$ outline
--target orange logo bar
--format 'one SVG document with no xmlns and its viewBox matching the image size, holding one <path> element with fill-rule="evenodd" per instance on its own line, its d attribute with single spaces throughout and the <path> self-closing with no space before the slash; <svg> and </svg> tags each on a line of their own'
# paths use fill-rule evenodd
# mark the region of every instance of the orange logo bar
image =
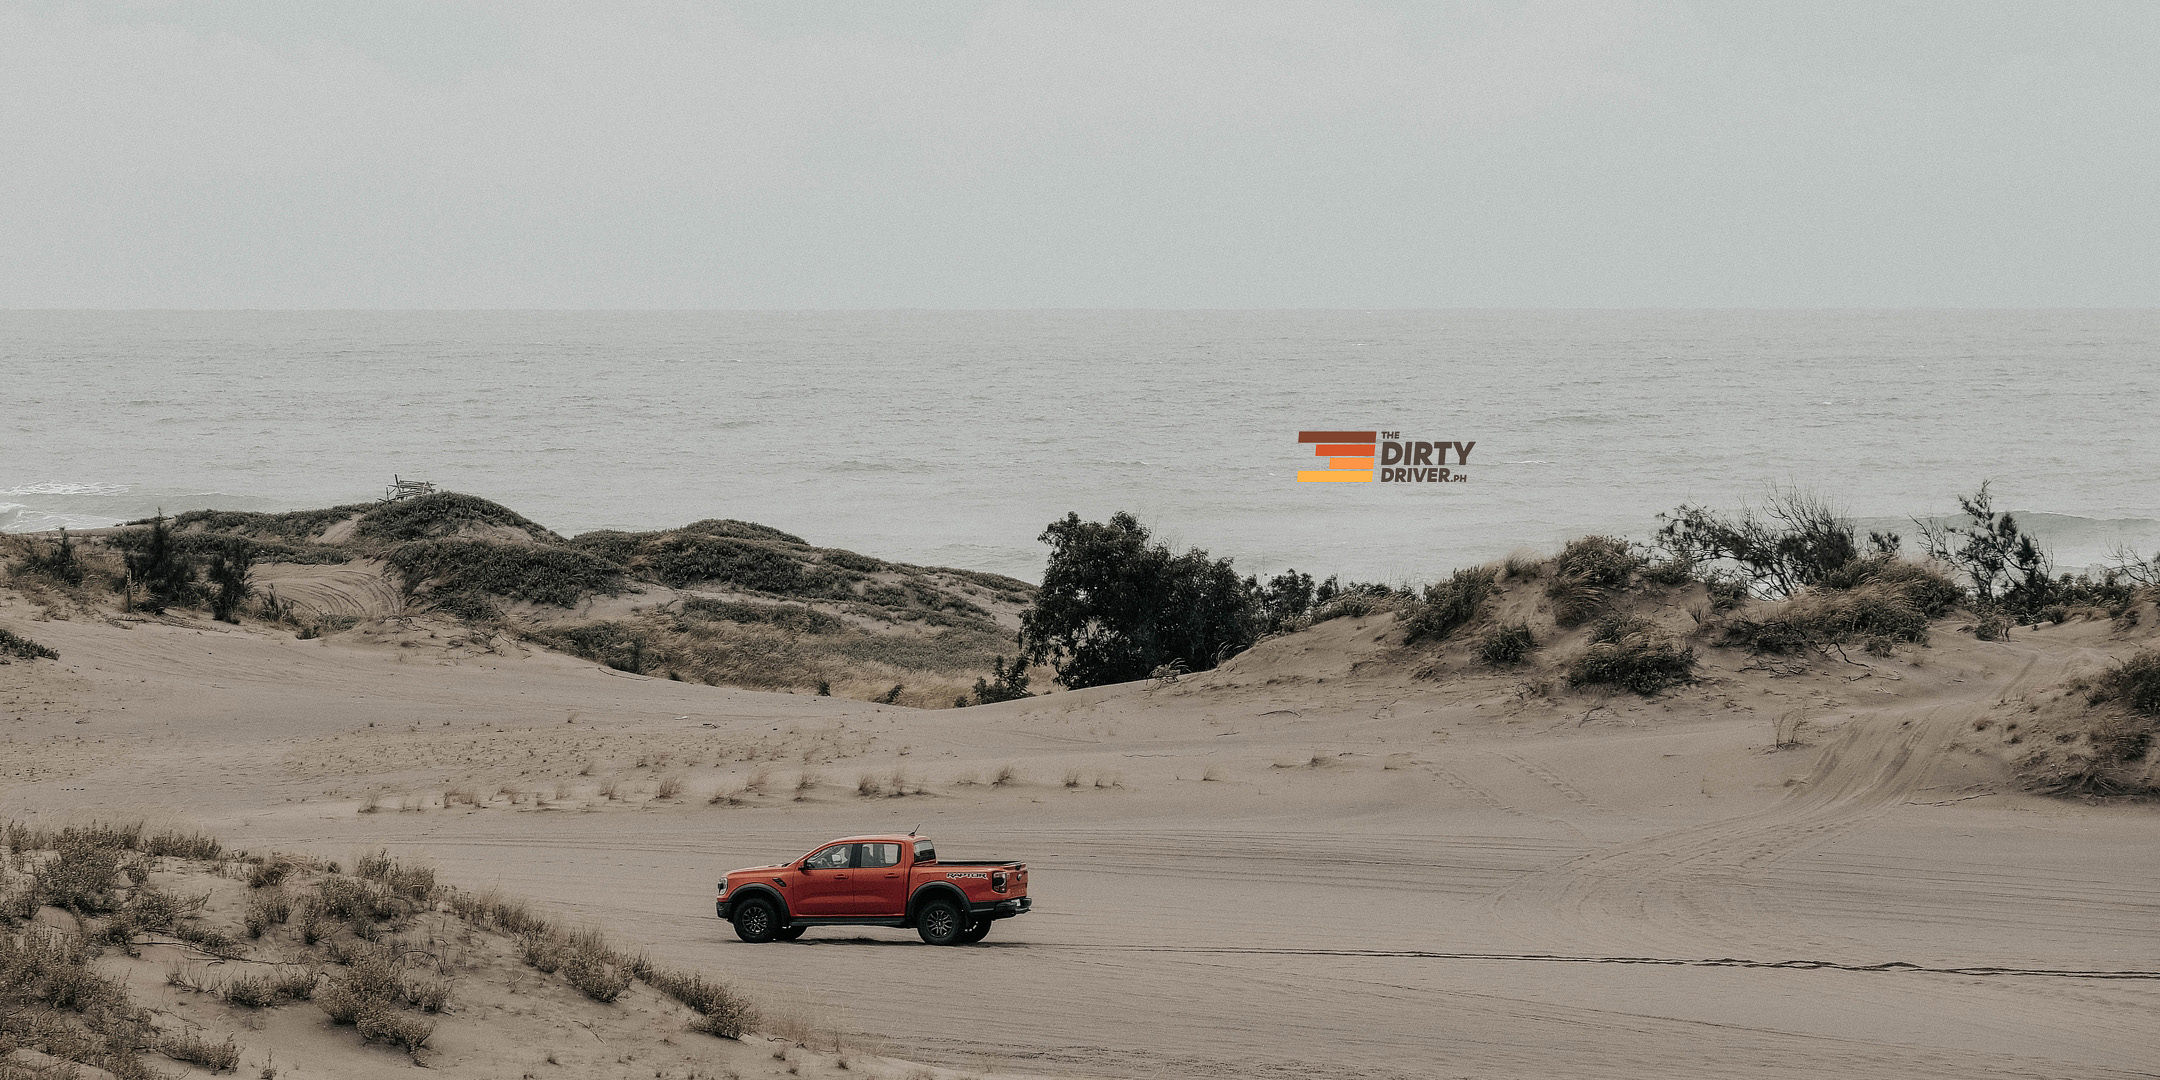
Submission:
<svg viewBox="0 0 2160 1080">
<path fill-rule="evenodd" d="M 1315 444 L 1315 455 L 1326 460 L 1326 469 L 1300 470 L 1296 476 L 1299 482 L 1372 482 L 1377 430 L 1364 431 L 1300 431 L 1297 441 L 1302 444 Z"/>
</svg>

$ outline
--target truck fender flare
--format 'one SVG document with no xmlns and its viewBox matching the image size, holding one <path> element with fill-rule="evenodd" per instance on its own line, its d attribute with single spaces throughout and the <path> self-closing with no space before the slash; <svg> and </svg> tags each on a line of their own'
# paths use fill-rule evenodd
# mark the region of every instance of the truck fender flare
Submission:
<svg viewBox="0 0 2160 1080">
<path fill-rule="evenodd" d="M 946 881 L 939 880 L 925 883 L 917 888 L 910 898 L 907 910 L 909 923 L 914 923 L 923 905 L 933 898 L 942 895 L 949 895 L 952 900 L 958 904 L 964 916 L 968 912 L 970 905 L 965 893 L 959 888 Z"/>
<path fill-rule="evenodd" d="M 789 921 L 790 917 L 785 899 L 775 888 L 761 884 L 749 884 L 738 888 L 729 898 L 730 904 L 738 904 L 744 899 L 750 896 L 756 896 L 768 900 L 775 908 L 780 921 L 784 924 Z"/>
</svg>

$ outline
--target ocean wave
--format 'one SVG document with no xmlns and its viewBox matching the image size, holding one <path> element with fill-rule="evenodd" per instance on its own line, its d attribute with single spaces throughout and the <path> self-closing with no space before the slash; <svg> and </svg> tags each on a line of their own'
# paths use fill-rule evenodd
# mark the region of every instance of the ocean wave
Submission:
<svg viewBox="0 0 2160 1080">
<path fill-rule="evenodd" d="M 107 483 L 42 482 L 0 490 L 0 496 L 68 496 L 101 497 L 121 496 L 131 493 L 130 485 Z"/>
</svg>

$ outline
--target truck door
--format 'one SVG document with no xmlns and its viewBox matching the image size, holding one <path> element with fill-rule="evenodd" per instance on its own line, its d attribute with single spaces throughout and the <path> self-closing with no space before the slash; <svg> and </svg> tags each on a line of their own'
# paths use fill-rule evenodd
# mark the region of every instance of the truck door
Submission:
<svg viewBox="0 0 2160 1080">
<path fill-rule="evenodd" d="M 855 844 L 835 844 L 815 852 L 805 860 L 799 883 L 790 890 L 789 904 L 793 916 L 822 917 L 851 914 L 847 909 L 856 886 L 852 867 Z"/>
<path fill-rule="evenodd" d="M 900 843 L 866 843 L 858 845 L 857 868 L 853 871 L 855 887 L 848 914 L 860 916 L 896 916 L 904 914 L 908 883 L 907 868 L 902 865 L 902 851 Z"/>
</svg>

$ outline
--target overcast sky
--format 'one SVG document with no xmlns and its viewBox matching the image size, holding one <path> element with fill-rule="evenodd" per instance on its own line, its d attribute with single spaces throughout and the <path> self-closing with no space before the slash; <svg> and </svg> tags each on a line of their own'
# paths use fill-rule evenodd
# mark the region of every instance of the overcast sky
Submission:
<svg viewBox="0 0 2160 1080">
<path fill-rule="evenodd" d="M 0 307 L 780 307 L 2149 306 L 2160 304 L 2160 3 L 1373 3 L 1243 0 L 1233 3 L 724 3 L 191 0 L 81 4 L 0 1 Z"/>
</svg>

